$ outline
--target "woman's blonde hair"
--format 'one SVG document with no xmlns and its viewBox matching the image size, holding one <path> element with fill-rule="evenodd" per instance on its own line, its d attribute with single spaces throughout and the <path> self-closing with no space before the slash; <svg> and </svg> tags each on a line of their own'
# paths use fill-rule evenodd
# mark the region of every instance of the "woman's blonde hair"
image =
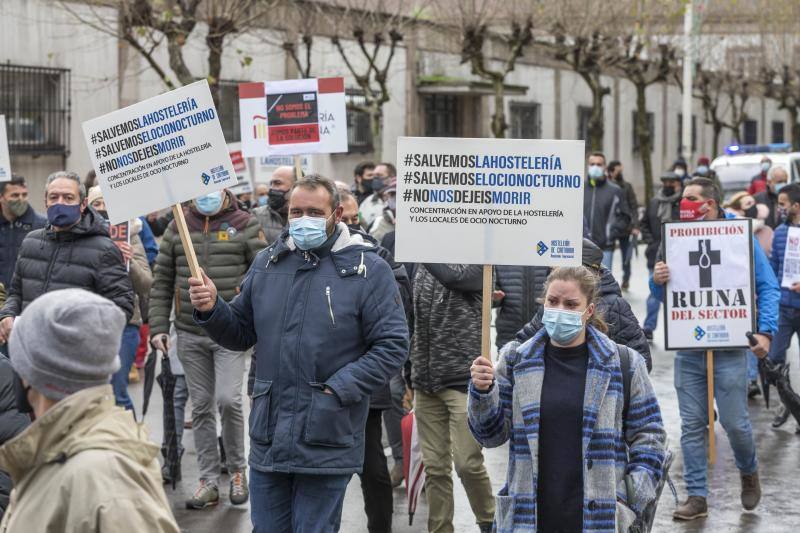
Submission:
<svg viewBox="0 0 800 533">
<path fill-rule="evenodd" d="M 577 283 L 580 292 L 587 298 L 587 304 L 595 304 L 595 308 L 593 313 L 587 323 L 604 333 L 608 333 L 608 327 L 603 317 L 598 308 L 597 304 L 599 297 L 599 278 L 593 271 L 584 266 L 578 266 L 576 267 L 558 267 L 553 269 L 549 275 L 544 285 L 543 294 L 546 296 L 550 286 L 553 281 L 569 281 Z"/>
<path fill-rule="evenodd" d="M 745 197 L 752 196 L 748 192 L 744 191 L 740 191 L 732 196 L 730 199 L 723 207 L 727 209 L 732 209 L 738 211 L 743 211 L 742 206 L 742 201 Z"/>
</svg>

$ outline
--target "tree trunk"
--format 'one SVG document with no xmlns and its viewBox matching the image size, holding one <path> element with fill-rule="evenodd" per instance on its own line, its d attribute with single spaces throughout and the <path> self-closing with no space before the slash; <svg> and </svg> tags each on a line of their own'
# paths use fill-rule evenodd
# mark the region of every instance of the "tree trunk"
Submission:
<svg viewBox="0 0 800 533">
<path fill-rule="evenodd" d="M 713 139 L 712 150 L 713 158 L 716 158 L 718 155 L 719 139 L 721 132 L 723 128 L 722 124 L 717 121 L 712 123 L 713 135 Z"/>
<path fill-rule="evenodd" d="M 652 142 L 647 120 L 646 97 L 646 85 L 638 84 L 636 86 L 637 100 L 637 120 L 635 125 L 639 148 L 639 151 L 642 162 L 644 175 L 645 200 L 645 204 L 648 205 L 653 194 L 653 178 L 651 152 Z"/>
<path fill-rule="evenodd" d="M 592 90 L 593 100 L 592 110 L 588 126 L 589 148 L 589 152 L 598 152 L 603 150 L 604 126 L 604 120 L 603 99 L 605 92 L 599 80 L 597 82 L 590 84 L 590 89 Z"/>
<path fill-rule="evenodd" d="M 370 108 L 369 113 L 372 137 L 373 153 L 373 158 L 376 163 L 381 162 L 382 158 L 382 106 L 374 104 Z"/>
<path fill-rule="evenodd" d="M 218 34 L 206 36 L 206 40 L 208 51 L 208 59 L 207 57 L 209 71 L 208 78 L 209 87 L 216 109 L 219 110 L 220 104 L 220 94 L 219 83 L 221 75 L 221 60 L 223 48 L 224 35 Z"/>
<path fill-rule="evenodd" d="M 493 80 L 494 96 L 494 103 L 495 107 L 491 127 L 492 133 L 495 138 L 504 138 L 508 126 L 505 119 L 505 114 L 504 85 L 503 80 Z"/>
<path fill-rule="evenodd" d="M 791 128 L 791 142 L 793 151 L 800 151 L 800 123 L 798 123 L 798 114 L 800 114 L 800 107 L 796 106 L 792 106 L 787 109 L 790 118 Z"/>
</svg>

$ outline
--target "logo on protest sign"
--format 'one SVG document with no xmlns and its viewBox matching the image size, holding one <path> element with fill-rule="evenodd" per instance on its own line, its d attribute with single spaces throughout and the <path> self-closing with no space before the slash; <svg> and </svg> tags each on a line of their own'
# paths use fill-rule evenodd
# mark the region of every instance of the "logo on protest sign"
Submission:
<svg viewBox="0 0 800 533">
<path fill-rule="evenodd" d="M 307 79 L 269 82 L 245 83 L 239 85 L 242 150 L 245 157 L 261 157 L 275 155 L 291 155 L 347 152 L 347 124 L 343 77 L 331 78 Z"/>
<path fill-rule="evenodd" d="M 707 349 L 744 347 L 748 345 L 745 333 L 755 329 L 753 272 L 753 247 L 751 223 L 750 219 L 725 219 L 712 221 L 666 223 L 663 227 L 664 257 L 670 271 L 670 280 L 665 289 L 665 329 L 667 349 Z"/>
<path fill-rule="evenodd" d="M 537 252 L 539 256 L 542 256 L 547 252 L 548 248 L 546 244 L 542 241 L 537 242 Z"/>
</svg>

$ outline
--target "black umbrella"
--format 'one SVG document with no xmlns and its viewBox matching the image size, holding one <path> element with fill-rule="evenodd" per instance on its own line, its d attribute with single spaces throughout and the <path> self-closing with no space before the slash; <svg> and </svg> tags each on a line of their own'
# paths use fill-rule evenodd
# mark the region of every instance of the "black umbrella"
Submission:
<svg viewBox="0 0 800 533">
<path fill-rule="evenodd" d="M 764 395 L 765 403 L 768 410 L 770 407 L 770 385 L 774 384 L 770 378 L 770 372 L 772 365 L 768 358 L 764 357 L 765 358 L 759 358 L 758 363 L 758 368 L 762 391 Z M 751 347 L 755 346 L 757 342 L 752 332 L 746 332 L 746 336 Z"/>
<path fill-rule="evenodd" d="M 180 467 L 183 450 L 178 442 L 174 406 L 174 392 L 176 379 L 171 370 L 168 354 L 164 353 L 161 362 L 161 373 L 156 378 L 162 390 L 163 400 L 163 424 L 164 438 L 161 452 L 164 458 L 164 465 L 168 474 L 167 478 L 171 481 L 174 490 L 180 475 Z"/>
<path fill-rule="evenodd" d="M 150 398 L 155 380 L 156 364 L 156 351 L 151 351 L 148 355 L 144 368 L 144 385 L 143 398 L 142 421 L 147 413 Z"/>
</svg>

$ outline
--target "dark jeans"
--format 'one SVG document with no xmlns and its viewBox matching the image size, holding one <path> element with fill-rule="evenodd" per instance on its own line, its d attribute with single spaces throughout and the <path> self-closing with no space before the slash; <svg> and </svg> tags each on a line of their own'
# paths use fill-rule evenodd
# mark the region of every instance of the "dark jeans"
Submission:
<svg viewBox="0 0 800 533">
<path fill-rule="evenodd" d="M 633 251 L 633 247 L 630 235 L 619 239 L 619 245 L 622 257 L 623 265 L 623 283 L 629 281 L 631 276 L 631 262 Z"/>
<path fill-rule="evenodd" d="M 365 428 L 365 453 L 363 471 L 360 477 L 365 510 L 367 517 L 367 528 L 370 533 L 387 533 L 391 531 L 393 504 L 392 486 L 382 442 L 382 410 L 370 409 Z"/>
<path fill-rule="evenodd" d="M 124 327 L 119 354 L 121 367 L 111 378 L 111 382 L 117 405 L 129 410 L 133 410 L 133 403 L 128 393 L 128 376 L 134 361 L 139 342 L 139 327 L 134 325 L 129 324 Z"/>
<path fill-rule="evenodd" d="M 251 504 L 251 517 L 253 525 L 253 533 L 335 533 L 339 531 L 344 497 L 351 475 L 316 475 L 273 473 L 262 472 L 251 468 L 249 484 Z"/>
<path fill-rule="evenodd" d="M 800 309 L 790 307 L 781 305 L 779 309 L 778 330 L 773 339 L 771 345 L 769 355 L 770 360 L 776 363 L 786 363 L 786 353 L 791 343 L 792 337 L 796 334 L 800 335 Z"/>
</svg>

